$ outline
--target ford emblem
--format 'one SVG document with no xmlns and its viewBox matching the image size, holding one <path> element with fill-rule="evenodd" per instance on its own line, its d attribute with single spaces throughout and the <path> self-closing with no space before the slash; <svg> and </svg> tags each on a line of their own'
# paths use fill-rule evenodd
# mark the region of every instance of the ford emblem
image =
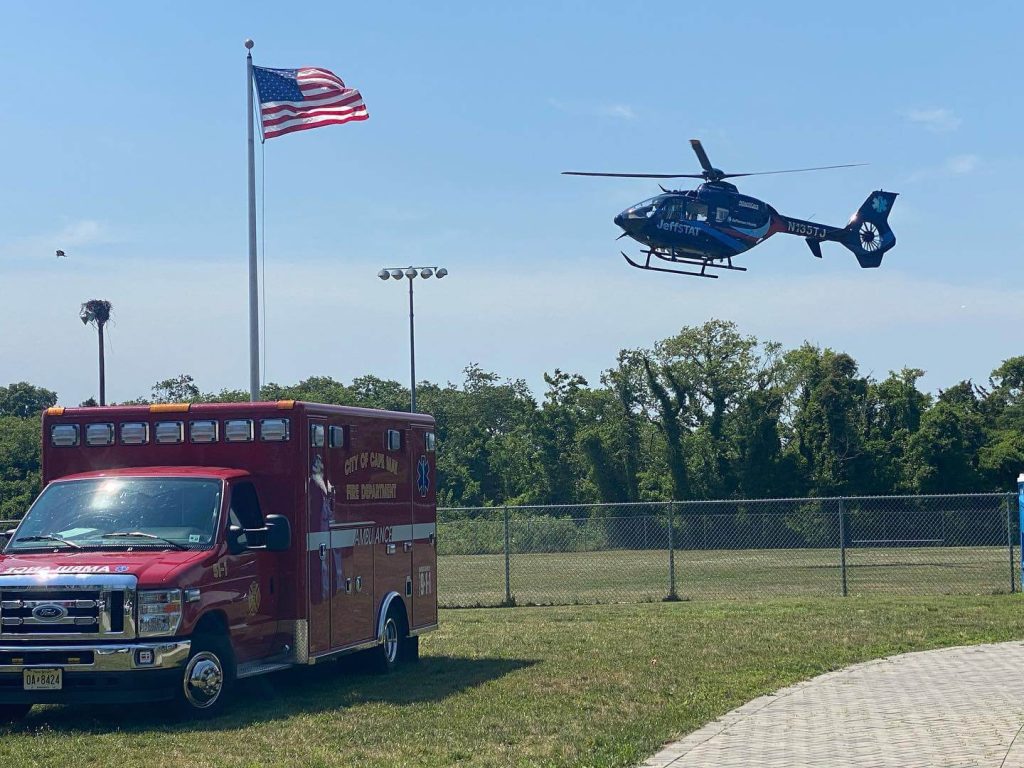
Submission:
<svg viewBox="0 0 1024 768">
<path fill-rule="evenodd" d="M 32 616 L 38 620 L 44 622 L 55 622 L 64 618 L 68 615 L 68 611 L 62 606 L 55 604 L 43 604 L 35 607 L 32 611 Z"/>
</svg>

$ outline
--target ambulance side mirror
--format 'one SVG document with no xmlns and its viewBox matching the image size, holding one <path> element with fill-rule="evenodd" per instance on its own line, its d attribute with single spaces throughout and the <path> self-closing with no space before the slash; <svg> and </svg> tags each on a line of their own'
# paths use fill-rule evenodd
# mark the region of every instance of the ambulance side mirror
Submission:
<svg viewBox="0 0 1024 768">
<path fill-rule="evenodd" d="M 266 530 L 266 549 L 269 551 L 285 551 L 289 549 L 291 545 L 291 527 L 288 518 L 284 516 L 271 514 L 266 516 L 265 522 Z"/>
<path fill-rule="evenodd" d="M 234 555 L 240 554 L 248 548 L 242 542 L 242 538 L 245 534 L 245 530 L 239 526 L 235 525 L 230 525 L 227 530 L 226 542 L 230 553 Z"/>
</svg>

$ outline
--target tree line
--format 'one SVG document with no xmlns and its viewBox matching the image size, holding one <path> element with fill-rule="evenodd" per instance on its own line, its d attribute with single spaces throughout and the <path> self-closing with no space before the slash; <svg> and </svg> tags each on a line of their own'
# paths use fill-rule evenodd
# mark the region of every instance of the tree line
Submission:
<svg viewBox="0 0 1024 768">
<path fill-rule="evenodd" d="M 730 321 L 712 320 L 641 349 L 622 350 L 597 383 L 558 369 L 544 375 L 546 390 L 538 399 L 523 379 L 507 379 L 469 364 L 460 383 L 418 383 L 418 408 L 437 418 L 439 504 L 446 506 L 527 505 L 705 499 L 969 492 L 1012 489 L 1024 463 L 1024 355 L 1005 360 L 983 385 L 964 379 L 933 395 L 918 388 L 923 370 L 905 367 L 880 380 L 862 373 L 851 355 L 807 343 L 792 349 L 744 334 Z M 56 392 L 22 381 L 0 389 L 0 518 L 20 517 L 39 488 L 39 412 L 57 402 Z M 407 411 L 409 389 L 395 381 L 364 374 L 348 383 L 318 375 L 291 385 L 267 384 L 261 390 L 263 399 L 291 399 Z M 182 374 L 156 383 L 149 395 L 131 402 L 246 401 L 247 391 L 203 392 L 190 374 Z"/>
</svg>

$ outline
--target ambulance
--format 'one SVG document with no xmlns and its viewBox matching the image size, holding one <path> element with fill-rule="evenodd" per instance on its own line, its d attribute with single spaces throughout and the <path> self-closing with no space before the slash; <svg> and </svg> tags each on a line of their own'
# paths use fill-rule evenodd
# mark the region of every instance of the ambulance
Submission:
<svg viewBox="0 0 1024 768">
<path fill-rule="evenodd" d="M 118 703 L 163 700 L 189 716 L 212 716 L 223 709 L 237 680 L 300 665 L 313 665 L 361 650 L 383 672 L 417 658 L 419 636 L 437 627 L 435 426 L 431 416 L 292 401 L 229 404 L 173 404 L 49 409 L 42 417 L 42 491 L 15 529 L 5 534 L 0 559 L 0 721 L 21 718 L 35 704 Z"/>
</svg>

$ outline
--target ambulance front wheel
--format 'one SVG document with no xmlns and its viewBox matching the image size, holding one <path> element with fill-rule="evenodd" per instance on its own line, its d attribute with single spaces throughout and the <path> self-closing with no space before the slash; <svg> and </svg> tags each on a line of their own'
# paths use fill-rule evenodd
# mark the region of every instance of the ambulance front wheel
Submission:
<svg viewBox="0 0 1024 768">
<path fill-rule="evenodd" d="M 194 638 L 189 659 L 184 668 L 176 695 L 177 708 L 182 715 L 195 718 L 214 718 L 223 711 L 235 679 L 235 670 L 233 656 L 228 639 L 221 637 L 201 637 Z"/>
<path fill-rule="evenodd" d="M 408 640 L 404 613 L 398 606 L 392 605 L 389 609 L 385 619 L 382 636 L 382 643 L 377 650 L 377 667 L 379 672 L 388 673 L 394 670 L 403 660 L 406 656 L 406 647 Z"/>
</svg>

